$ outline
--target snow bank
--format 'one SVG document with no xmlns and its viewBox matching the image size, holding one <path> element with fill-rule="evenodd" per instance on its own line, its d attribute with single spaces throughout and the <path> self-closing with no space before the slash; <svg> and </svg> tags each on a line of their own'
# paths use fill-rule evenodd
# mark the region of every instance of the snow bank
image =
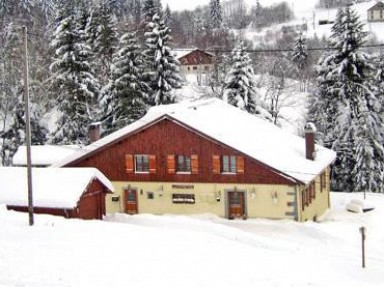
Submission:
<svg viewBox="0 0 384 287">
<path fill-rule="evenodd" d="M 85 286 L 118 286 L 131 285 L 136 287 L 159 286 L 177 286 L 190 287 L 201 286 L 240 287 L 267 286 L 358 286 L 371 287 L 382 286 L 384 263 L 384 231 L 381 224 L 384 213 L 384 195 L 368 194 L 369 200 L 378 207 L 373 212 L 357 214 L 345 211 L 345 204 L 353 199 L 361 199 L 361 194 L 331 193 L 332 207 L 329 213 L 329 218 L 322 223 L 309 222 L 303 223 L 281 220 L 227 220 L 208 215 L 194 216 L 165 216 L 143 215 L 135 216 L 119 215 L 115 217 L 119 222 L 68 220 L 51 216 L 36 215 L 34 227 L 27 226 L 28 217 L 24 214 L 4 211 L 0 217 L 0 286 L 52 286 L 56 287 Z M 365 226 L 367 230 L 366 251 L 366 269 L 361 268 L 360 226 Z"/>
</svg>

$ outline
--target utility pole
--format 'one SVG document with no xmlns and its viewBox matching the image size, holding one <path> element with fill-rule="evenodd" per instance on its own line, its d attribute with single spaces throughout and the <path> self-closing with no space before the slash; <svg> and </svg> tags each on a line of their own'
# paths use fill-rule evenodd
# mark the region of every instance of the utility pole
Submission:
<svg viewBox="0 0 384 287">
<path fill-rule="evenodd" d="M 29 103 L 29 76 L 28 57 L 27 34 L 27 27 L 23 25 L 22 29 L 23 33 L 24 59 L 24 95 L 26 123 L 26 133 L 27 155 L 27 170 L 28 192 L 28 204 L 29 224 L 31 227 L 34 223 L 33 197 L 32 186 L 32 179 L 31 156 L 31 135 L 30 126 Z"/>
</svg>

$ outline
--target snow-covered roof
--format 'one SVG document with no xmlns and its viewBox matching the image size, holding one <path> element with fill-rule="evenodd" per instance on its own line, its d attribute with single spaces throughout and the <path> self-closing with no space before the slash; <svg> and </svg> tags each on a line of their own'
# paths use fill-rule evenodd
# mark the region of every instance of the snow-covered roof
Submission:
<svg viewBox="0 0 384 287">
<path fill-rule="evenodd" d="M 65 158 L 77 151 L 81 149 L 81 147 L 74 145 L 59 146 L 51 145 L 40 145 L 36 146 L 31 146 L 31 161 L 33 166 L 48 166 L 55 162 L 56 162 Z M 13 166 L 27 166 L 27 155 L 26 146 L 20 146 L 15 154 L 13 158 Z"/>
<path fill-rule="evenodd" d="M 196 50 L 199 50 L 209 55 L 214 56 L 213 54 L 202 50 L 198 48 L 187 48 L 183 49 L 174 49 L 173 51 L 176 58 L 177 59 L 179 59 L 187 55 Z"/>
<path fill-rule="evenodd" d="M 71 209 L 77 206 L 78 201 L 87 188 L 90 182 L 94 179 L 98 179 L 109 191 L 113 192 L 114 189 L 110 181 L 98 170 L 94 168 L 32 168 L 32 177 L 33 205 L 36 207 L 59 208 L 66 208 Z M 0 167 L 0 204 L 19 206 L 28 206 L 27 172 L 27 168 L 23 167 Z"/>
<path fill-rule="evenodd" d="M 384 9 L 384 3 L 380 2 L 376 3 L 375 5 L 368 9 L 368 11 L 377 10 L 379 10 Z"/>
<path fill-rule="evenodd" d="M 86 147 L 89 152 L 81 152 L 68 157 L 64 160 L 55 164 L 55 166 L 64 166 L 83 157 L 90 152 L 97 152 L 97 149 L 102 148 L 114 142 L 147 125 L 152 124 L 165 117 L 176 120 L 188 128 L 192 128 L 198 132 L 231 147 L 256 160 L 274 169 L 283 175 L 306 184 L 310 182 L 328 166 L 336 157 L 335 152 L 316 144 L 316 157 L 314 161 L 305 158 L 305 140 L 266 121 L 228 104 L 221 100 L 213 98 L 191 102 L 188 101 L 170 105 L 163 105 L 151 108 L 143 118 Z"/>
</svg>

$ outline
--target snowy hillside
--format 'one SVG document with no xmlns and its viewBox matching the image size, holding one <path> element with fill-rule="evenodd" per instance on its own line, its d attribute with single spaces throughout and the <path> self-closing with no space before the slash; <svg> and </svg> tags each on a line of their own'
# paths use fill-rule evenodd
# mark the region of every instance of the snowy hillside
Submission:
<svg viewBox="0 0 384 287">
<path fill-rule="evenodd" d="M 295 19 L 287 23 L 283 23 L 272 27 L 268 27 L 258 31 L 250 30 L 246 34 L 248 39 L 255 41 L 263 39 L 266 33 L 272 33 L 279 30 L 284 26 L 293 26 L 305 24 L 308 26 L 307 35 L 309 38 L 316 36 L 320 38 L 325 37 L 330 37 L 332 24 L 323 25 L 319 25 L 319 21 L 327 20 L 328 21 L 334 21 L 337 13 L 337 9 L 322 9 L 316 8 L 317 0 L 301 0 L 299 1 L 287 1 L 294 12 L 295 16 Z M 371 32 L 373 37 L 374 37 L 379 41 L 384 41 L 384 35 L 382 31 L 384 28 L 384 22 L 369 23 L 367 20 L 367 10 L 376 4 L 377 0 L 371 0 L 373 1 L 355 4 L 354 7 L 359 16 L 361 21 L 365 24 L 366 31 Z M 268 0 L 259 2 L 263 5 L 271 5 L 276 2 L 277 3 L 282 1 L 275 0 L 269 1 Z"/>
<path fill-rule="evenodd" d="M 0 209 L 0 287 L 20 286 L 127 286 L 222 286 L 368 286 L 382 286 L 384 265 L 384 232 L 381 224 L 384 213 L 384 195 L 369 194 L 368 198 L 377 208 L 373 211 L 362 214 L 356 214 L 345 211 L 345 207 L 352 197 L 362 198 L 362 194 L 338 194 L 332 193 L 332 208 L 322 223 L 262 220 L 230 221 L 207 214 L 189 217 L 185 216 L 124 215 L 120 214 L 110 215 L 105 222 L 95 221 L 67 220 L 56 217 L 40 215 L 36 217 L 36 226 L 28 227 L 27 214 L 6 211 L 3 205 Z M 367 249 L 366 269 L 361 268 L 359 228 L 364 225 L 367 229 Z"/>
</svg>

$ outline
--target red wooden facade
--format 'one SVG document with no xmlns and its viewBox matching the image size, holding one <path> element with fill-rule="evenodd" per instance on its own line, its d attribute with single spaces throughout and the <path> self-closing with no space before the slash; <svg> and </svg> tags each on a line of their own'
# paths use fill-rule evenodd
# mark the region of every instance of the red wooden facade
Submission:
<svg viewBox="0 0 384 287">
<path fill-rule="evenodd" d="M 192 51 L 186 55 L 178 59 L 181 65 L 208 65 L 213 64 L 213 58 L 214 56 L 201 50 L 197 49 Z"/>
<path fill-rule="evenodd" d="M 218 183 L 232 183 L 275 184 L 294 185 L 294 181 L 269 167 L 245 155 L 238 151 L 192 129 L 168 117 L 164 118 L 130 134 L 123 136 L 112 143 L 100 148 L 80 159 L 67 165 L 75 167 L 96 167 L 112 181 L 175 182 Z M 214 160 L 223 155 L 237 156 L 237 174 L 222 174 Z M 133 157 L 138 154 L 150 154 L 150 173 L 134 173 Z M 173 157 L 180 154 L 191 156 L 192 169 L 190 173 L 175 173 L 175 167 Z"/>
<path fill-rule="evenodd" d="M 104 185 L 98 180 L 93 180 L 89 185 L 86 190 L 82 195 L 76 207 L 72 209 L 56 208 L 38 207 L 34 207 L 34 213 L 39 214 L 47 214 L 61 216 L 68 218 L 93 219 L 101 219 L 106 214 L 105 199 L 107 191 Z M 28 207 L 22 206 L 7 206 L 8 209 L 17 211 L 26 212 L 28 211 Z"/>
</svg>

